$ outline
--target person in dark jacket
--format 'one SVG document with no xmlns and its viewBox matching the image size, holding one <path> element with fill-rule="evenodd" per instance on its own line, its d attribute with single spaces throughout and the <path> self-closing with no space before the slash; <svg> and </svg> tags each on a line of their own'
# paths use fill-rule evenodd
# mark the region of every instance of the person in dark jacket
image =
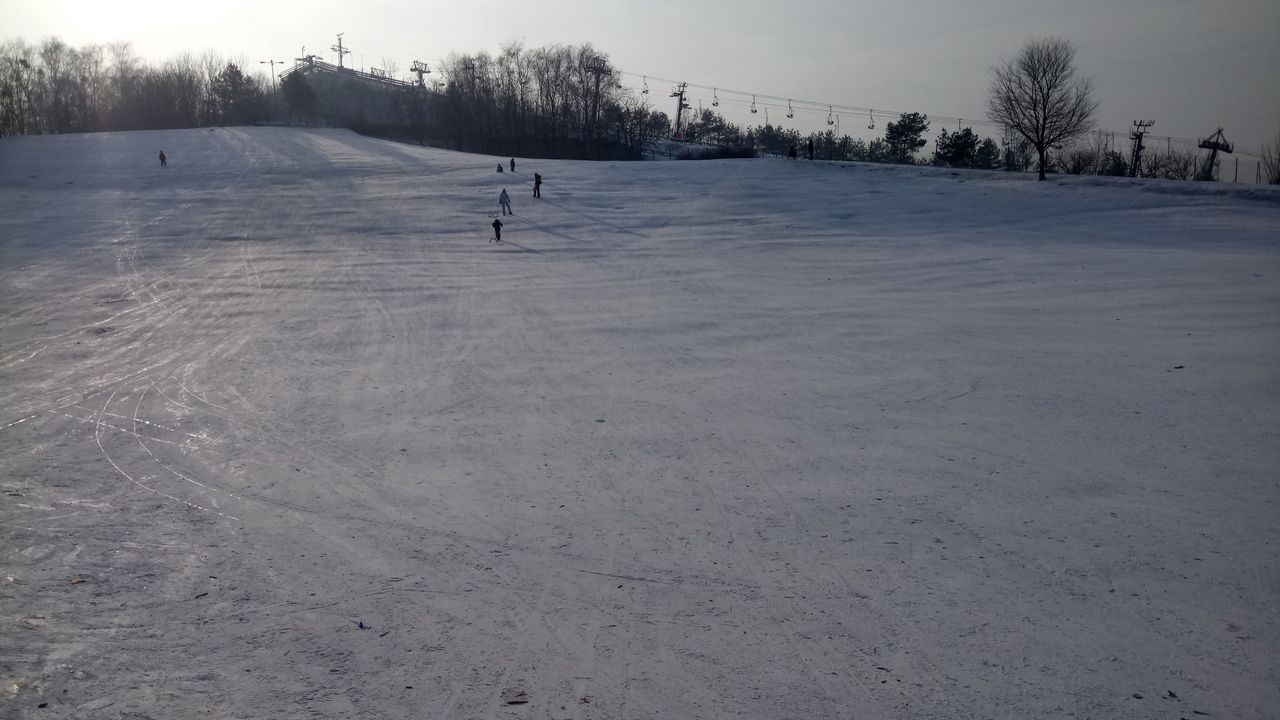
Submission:
<svg viewBox="0 0 1280 720">
<path fill-rule="evenodd" d="M 539 173 L 535 173 L 534 177 L 533 196 L 540 198 L 540 187 L 542 183 L 542 178 Z"/>
<path fill-rule="evenodd" d="M 491 242 L 501 243 L 501 228 L 503 227 L 503 223 L 499 219 L 495 218 L 492 226 L 493 226 L 495 233 L 495 237 Z"/>
<path fill-rule="evenodd" d="M 165 154 L 162 149 L 159 153 L 159 160 L 162 167 L 167 167 L 167 159 Z"/>
</svg>

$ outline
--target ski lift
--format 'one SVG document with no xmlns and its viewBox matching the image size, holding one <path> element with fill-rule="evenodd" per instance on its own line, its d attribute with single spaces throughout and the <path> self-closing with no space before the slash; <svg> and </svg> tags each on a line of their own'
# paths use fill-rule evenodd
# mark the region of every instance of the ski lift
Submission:
<svg viewBox="0 0 1280 720">
<path fill-rule="evenodd" d="M 791 100 L 788 100 L 788 105 L 787 118 L 794 118 L 794 112 L 793 112 Z"/>
<path fill-rule="evenodd" d="M 750 112 L 754 114 L 758 112 L 757 107 L 756 98 L 754 94 L 750 108 Z"/>
<path fill-rule="evenodd" d="M 714 107 L 718 107 L 719 103 L 718 96 L 715 88 L 713 88 L 713 100 L 711 104 Z"/>
<path fill-rule="evenodd" d="M 868 115 L 869 121 L 867 125 L 868 129 L 875 129 L 875 124 L 873 114 L 873 110 L 868 109 Z"/>
<path fill-rule="evenodd" d="M 841 115 L 837 114 L 835 120 L 835 131 L 838 136 L 840 132 L 840 116 Z"/>
<path fill-rule="evenodd" d="M 834 125 L 833 112 L 833 107 L 829 105 L 829 112 L 827 120 L 827 123 L 829 126 Z"/>
<path fill-rule="evenodd" d="M 647 95 L 651 92 L 647 84 L 647 76 L 643 76 L 643 85 L 642 94 Z"/>
</svg>

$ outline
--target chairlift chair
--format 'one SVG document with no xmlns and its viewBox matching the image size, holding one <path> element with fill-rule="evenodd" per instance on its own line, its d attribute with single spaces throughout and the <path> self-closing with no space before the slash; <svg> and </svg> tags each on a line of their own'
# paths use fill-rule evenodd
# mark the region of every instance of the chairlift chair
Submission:
<svg viewBox="0 0 1280 720">
<path fill-rule="evenodd" d="M 788 100 L 788 105 L 787 118 L 794 118 L 794 112 L 793 112 L 791 100 Z"/>
<path fill-rule="evenodd" d="M 647 76 L 643 76 L 643 85 L 642 94 L 646 95 L 650 93 L 650 90 L 647 84 Z"/>
<path fill-rule="evenodd" d="M 869 109 L 868 114 L 869 121 L 867 125 L 868 129 L 875 129 L 875 124 L 873 114 L 873 110 Z"/>
<path fill-rule="evenodd" d="M 758 112 L 756 101 L 756 96 L 753 94 L 750 108 L 750 112 L 754 114 Z"/>
<path fill-rule="evenodd" d="M 833 112 L 833 107 L 829 105 L 829 112 L 827 120 L 827 123 L 829 126 L 834 125 Z"/>
<path fill-rule="evenodd" d="M 714 107 L 718 107 L 719 103 L 718 96 L 715 88 L 713 88 L 713 100 L 711 104 Z"/>
</svg>

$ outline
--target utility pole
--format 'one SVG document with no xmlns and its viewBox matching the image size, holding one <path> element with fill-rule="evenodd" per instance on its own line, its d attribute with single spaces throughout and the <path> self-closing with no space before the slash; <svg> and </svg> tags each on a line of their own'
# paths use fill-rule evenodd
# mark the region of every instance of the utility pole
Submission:
<svg viewBox="0 0 1280 720">
<path fill-rule="evenodd" d="M 272 101 L 272 118 L 274 121 L 274 114 L 276 110 L 276 102 L 277 94 L 276 83 L 277 77 L 273 66 L 278 63 L 282 65 L 286 63 L 284 61 L 266 60 L 268 61 L 260 61 L 260 64 L 269 64 L 271 68 L 271 72 L 273 88 Z"/>
<path fill-rule="evenodd" d="M 677 107 L 677 116 L 675 126 L 675 139 L 682 139 L 681 130 L 680 131 L 683 109 L 689 109 L 690 105 L 685 101 L 685 97 L 687 86 L 687 82 L 682 82 L 671 92 L 670 97 L 674 97 L 678 98 Z"/>
<path fill-rule="evenodd" d="M 1144 148 L 1143 143 L 1143 137 L 1148 132 L 1150 127 L 1154 125 L 1154 121 L 1141 121 L 1135 120 L 1133 123 L 1134 129 L 1130 134 L 1130 139 L 1134 141 L 1129 177 L 1138 177 L 1138 175 L 1141 159 L 1141 154 Z"/>
<path fill-rule="evenodd" d="M 344 33 L 338 33 L 337 36 L 338 43 L 330 48 L 338 53 L 339 67 L 341 70 L 344 66 L 343 61 L 343 56 L 346 54 L 350 54 L 350 50 L 343 47 L 342 40 Z"/>
</svg>

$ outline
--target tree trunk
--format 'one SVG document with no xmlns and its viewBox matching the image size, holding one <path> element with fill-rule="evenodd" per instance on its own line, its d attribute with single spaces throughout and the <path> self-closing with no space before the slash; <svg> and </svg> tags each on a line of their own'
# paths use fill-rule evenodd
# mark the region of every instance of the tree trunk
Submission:
<svg viewBox="0 0 1280 720">
<path fill-rule="evenodd" d="M 1046 179 L 1045 167 L 1046 163 L 1047 147 L 1039 147 L 1037 148 L 1039 159 L 1039 168 L 1038 181 L 1045 181 Z"/>
</svg>

